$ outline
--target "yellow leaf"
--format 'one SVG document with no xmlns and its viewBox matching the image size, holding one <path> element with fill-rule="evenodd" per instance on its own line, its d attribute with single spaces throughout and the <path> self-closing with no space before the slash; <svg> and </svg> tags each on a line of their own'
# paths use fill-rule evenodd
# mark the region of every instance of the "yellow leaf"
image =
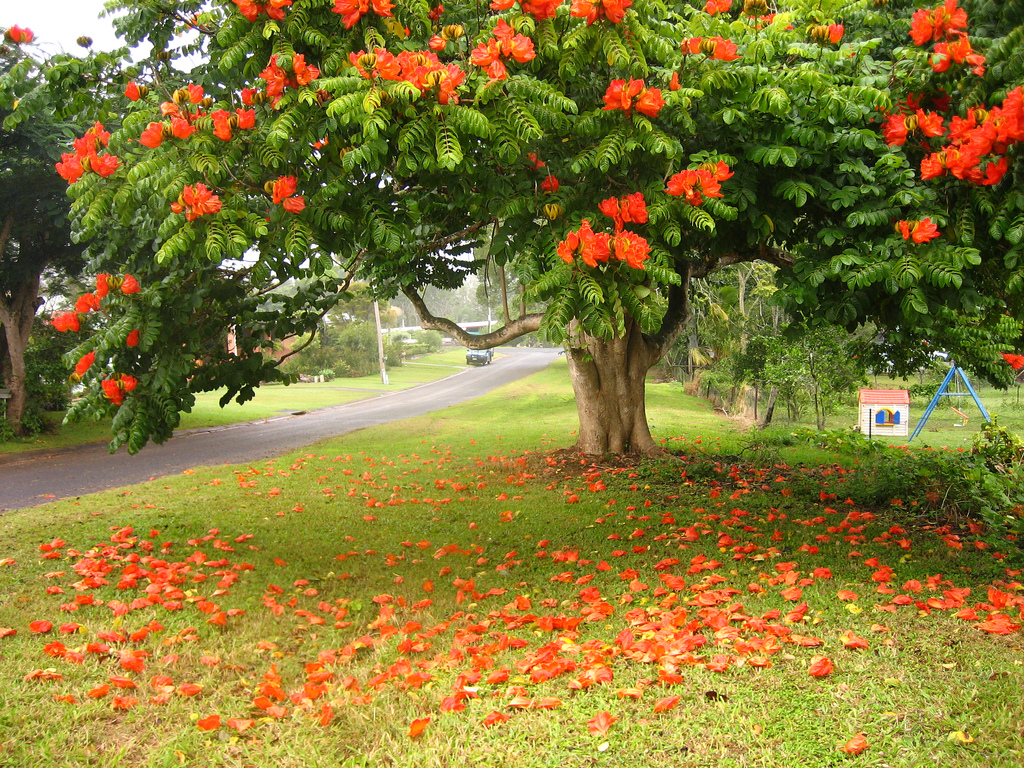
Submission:
<svg viewBox="0 0 1024 768">
<path fill-rule="evenodd" d="M 859 606 L 855 604 L 851 603 L 845 606 L 846 610 L 852 614 L 859 614 L 864 610 Z"/>
<path fill-rule="evenodd" d="M 948 734 L 947 739 L 949 741 L 954 741 L 965 744 L 974 742 L 974 738 L 963 731 L 953 731 Z"/>
</svg>

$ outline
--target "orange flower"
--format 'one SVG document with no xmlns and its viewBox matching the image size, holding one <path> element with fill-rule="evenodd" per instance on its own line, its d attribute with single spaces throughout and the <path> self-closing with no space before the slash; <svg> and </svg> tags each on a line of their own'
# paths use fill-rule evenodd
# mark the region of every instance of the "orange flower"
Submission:
<svg viewBox="0 0 1024 768">
<path fill-rule="evenodd" d="M 138 329 L 133 329 L 126 338 L 126 346 L 131 347 L 135 347 L 139 345 L 140 339 L 140 333 Z"/>
<path fill-rule="evenodd" d="M 926 242 L 941 236 L 937 228 L 929 217 L 919 221 L 913 220 L 902 220 L 897 223 L 896 228 L 905 240 L 912 240 L 918 244 Z"/>
<path fill-rule="evenodd" d="M 669 711 L 675 708 L 681 699 L 680 695 L 675 695 L 660 699 L 654 706 L 653 711 L 657 713 Z"/>
<path fill-rule="evenodd" d="M 389 17 L 393 16 L 392 11 L 394 5 L 386 0 L 334 0 L 333 12 L 341 15 L 346 29 L 351 29 L 359 20 L 362 16 L 368 13 L 371 7 L 378 16 Z"/>
<path fill-rule="evenodd" d="M 846 742 L 840 749 L 844 753 L 853 755 L 862 753 L 867 748 L 868 744 L 863 733 L 858 733 Z"/>
<path fill-rule="evenodd" d="M 141 288 L 137 280 L 131 274 L 126 274 L 124 277 L 120 287 L 123 294 L 128 295 L 140 292 Z"/>
<path fill-rule="evenodd" d="M 819 677 L 824 677 L 830 675 L 834 670 L 834 666 L 831 660 L 825 656 L 813 655 L 808 671 L 810 676 Z"/>
<path fill-rule="evenodd" d="M 605 735 L 613 723 L 619 720 L 606 711 L 601 711 L 587 722 L 588 728 L 591 734 L 601 736 Z"/>
<path fill-rule="evenodd" d="M 196 724 L 199 729 L 203 731 L 209 731 L 218 730 L 221 726 L 220 715 L 214 714 L 198 720 Z"/>
<path fill-rule="evenodd" d="M 605 233 L 594 233 L 588 220 L 584 218 L 578 231 L 569 233 L 565 241 L 558 244 L 556 253 L 567 263 L 572 263 L 574 255 L 578 252 L 582 260 L 591 267 L 596 267 L 598 261 L 606 262 L 610 255 L 610 236 Z"/>
<path fill-rule="evenodd" d="M 411 722 L 408 734 L 409 738 L 416 738 L 421 735 L 424 730 L 431 720 L 431 716 L 427 716 L 415 719 Z"/>
<path fill-rule="evenodd" d="M 95 351 L 91 351 L 80 358 L 75 368 L 75 374 L 80 377 L 91 367 L 95 360 L 96 355 Z"/>
</svg>

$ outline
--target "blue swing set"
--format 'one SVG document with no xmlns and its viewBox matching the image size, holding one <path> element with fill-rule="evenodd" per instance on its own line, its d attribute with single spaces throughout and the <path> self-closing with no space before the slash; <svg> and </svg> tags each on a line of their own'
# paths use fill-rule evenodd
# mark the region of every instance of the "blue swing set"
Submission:
<svg viewBox="0 0 1024 768">
<path fill-rule="evenodd" d="M 987 422 L 992 420 L 971 384 L 965 372 L 956 363 L 951 363 L 950 369 L 929 404 L 923 415 L 908 439 L 909 443 L 920 433 L 942 397 L 954 397 L 961 398 L 969 394 Z M 956 407 L 952 407 L 953 411 L 961 416 L 966 424 L 967 418 L 965 414 Z M 950 384 L 954 385 L 954 390 L 950 391 Z"/>
</svg>

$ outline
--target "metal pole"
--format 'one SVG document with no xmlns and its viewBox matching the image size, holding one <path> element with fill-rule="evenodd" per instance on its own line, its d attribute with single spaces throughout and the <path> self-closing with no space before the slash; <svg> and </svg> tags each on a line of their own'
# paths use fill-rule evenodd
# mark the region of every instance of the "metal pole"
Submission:
<svg viewBox="0 0 1024 768">
<path fill-rule="evenodd" d="M 373 304 L 377 338 L 379 362 L 380 366 L 381 378 L 384 385 L 388 385 L 388 377 L 386 369 L 383 344 L 379 307 L 378 301 L 374 300 Z"/>
</svg>

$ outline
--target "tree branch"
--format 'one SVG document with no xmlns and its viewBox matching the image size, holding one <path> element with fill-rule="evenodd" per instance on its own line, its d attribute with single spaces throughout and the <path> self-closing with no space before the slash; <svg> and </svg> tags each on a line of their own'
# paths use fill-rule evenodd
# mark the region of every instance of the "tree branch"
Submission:
<svg viewBox="0 0 1024 768">
<path fill-rule="evenodd" d="M 415 308 L 420 319 L 421 328 L 444 332 L 465 346 L 472 349 L 485 349 L 498 346 L 528 333 L 539 329 L 543 314 L 524 315 L 508 323 L 503 327 L 491 333 L 478 335 L 469 333 L 450 320 L 433 316 L 418 293 L 413 287 L 404 287 L 403 292 Z"/>
<path fill-rule="evenodd" d="M 762 244 L 744 253 L 733 252 L 724 253 L 709 261 L 697 262 L 691 268 L 690 277 L 704 277 L 713 272 L 733 264 L 749 262 L 761 260 L 772 264 L 781 269 L 791 269 L 795 263 L 795 258 L 790 252 Z"/>
</svg>

